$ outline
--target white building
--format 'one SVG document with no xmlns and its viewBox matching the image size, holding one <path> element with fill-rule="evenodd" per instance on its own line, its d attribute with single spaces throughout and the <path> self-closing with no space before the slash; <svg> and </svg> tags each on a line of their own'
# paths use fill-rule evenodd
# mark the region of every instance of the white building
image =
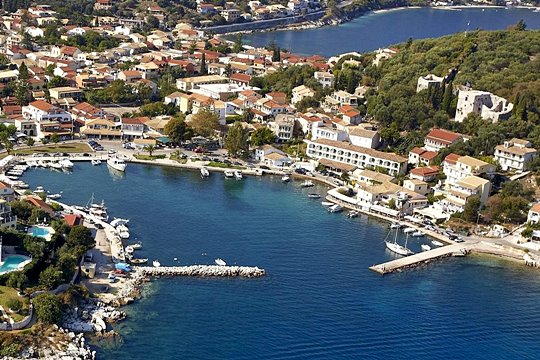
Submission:
<svg viewBox="0 0 540 360">
<path fill-rule="evenodd" d="M 386 172 L 390 175 L 405 174 L 407 167 L 407 158 L 405 158 L 393 153 L 383 152 L 372 149 L 356 146 L 346 142 L 341 142 L 324 139 L 312 140 L 304 140 L 308 144 L 306 154 L 310 157 L 318 160 L 325 159 L 353 166 L 358 168 L 379 169 Z"/>
<path fill-rule="evenodd" d="M 349 132 L 349 139 L 352 145 L 361 147 L 374 149 L 378 147 L 380 140 L 380 136 L 377 131 L 365 129 L 359 126 L 356 127 L 348 128 Z"/>
<path fill-rule="evenodd" d="M 277 141 L 283 142 L 287 142 L 293 138 L 294 127 L 295 123 L 295 117 L 291 115 L 279 114 L 276 117 L 275 121 L 271 122 L 268 124 L 270 128 L 274 133 Z"/>
<path fill-rule="evenodd" d="M 437 152 L 444 148 L 448 147 L 453 144 L 454 144 L 463 139 L 463 135 L 448 130 L 440 129 L 432 129 L 426 136 L 424 140 L 424 148 L 429 151 Z"/>
<path fill-rule="evenodd" d="M 485 204 L 489 196 L 491 188 L 491 184 L 489 180 L 476 176 L 472 175 L 464 178 L 452 184 L 449 189 L 446 198 L 441 202 L 444 210 L 450 213 L 460 212 L 464 210 L 466 203 L 473 197 L 479 197 L 481 204 Z"/>
<path fill-rule="evenodd" d="M 532 223 L 536 224 L 540 222 L 540 203 L 535 203 L 528 212 L 528 216 L 527 221 L 528 223 Z"/>
<path fill-rule="evenodd" d="M 460 90 L 458 96 L 458 101 L 456 110 L 455 121 L 462 122 L 469 114 L 474 113 L 479 115 L 484 119 L 494 122 L 508 119 L 511 115 L 513 108 L 513 104 L 501 97 L 492 94 L 488 92 L 473 90 Z"/>
<path fill-rule="evenodd" d="M 316 72 L 314 73 L 314 77 L 323 87 L 332 87 L 334 84 L 334 80 L 335 76 L 331 73 L 327 72 Z"/>
<path fill-rule="evenodd" d="M 484 174 L 490 175 L 495 171 L 496 167 L 493 165 L 469 156 L 462 156 L 454 154 L 449 154 L 445 159 L 443 163 L 443 172 L 446 176 L 446 180 L 445 184 L 447 189 L 451 188 L 455 184 L 466 177 L 473 176 L 478 176 Z"/>
<path fill-rule="evenodd" d="M 280 167 L 289 166 L 292 164 L 292 160 L 288 157 L 286 153 L 270 145 L 263 145 L 255 149 L 255 159 L 270 166 L 276 167 Z"/>
<path fill-rule="evenodd" d="M 311 88 L 304 86 L 306 85 L 301 85 L 292 89 L 292 93 L 291 104 L 295 105 L 296 104 L 305 98 L 312 97 L 316 94 L 315 93 Z"/>
<path fill-rule="evenodd" d="M 431 74 L 428 75 L 419 77 L 417 83 L 417 87 L 416 91 L 417 93 L 423 90 L 430 89 L 428 88 L 436 89 L 440 88 L 441 85 L 444 80 L 444 77 L 439 77 L 435 75 Z"/>
<path fill-rule="evenodd" d="M 505 141 L 503 145 L 499 145 L 495 147 L 494 157 L 504 171 L 514 170 L 517 171 L 524 171 L 528 169 L 528 165 L 537 154 L 536 150 L 532 148 L 532 144 L 528 141 L 514 138 L 509 141 Z"/>
</svg>

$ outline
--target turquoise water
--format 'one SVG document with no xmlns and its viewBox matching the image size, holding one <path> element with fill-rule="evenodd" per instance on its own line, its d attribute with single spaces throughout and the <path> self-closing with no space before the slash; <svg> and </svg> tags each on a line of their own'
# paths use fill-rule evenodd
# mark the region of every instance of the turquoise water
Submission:
<svg viewBox="0 0 540 360">
<path fill-rule="evenodd" d="M 1 259 L 4 261 L 0 267 L 0 274 L 3 273 L 15 270 L 17 270 L 19 265 L 29 259 L 25 256 L 19 255 L 9 255 L 11 256 L 7 256 L 5 259 Z"/>
<path fill-rule="evenodd" d="M 32 235 L 36 237 L 40 237 L 45 238 L 49 235 L 49 231 L 47 228 L 39 227 L 33 227 L 32 230 Z"/>
<path fill-rule="evenodd" d="M 133 241 L 142 240 L 140 255 L 170 266 L 178 256 L 180 264 L 211 263 L 219 257 L 231 264 L 256 265 L 266 269 L 269 275 L 260 279 L 214 279 L 180 278 L 152 281 L 143 299 L 126 308 L 129 318 L 116 326 L 123 340 L 98 349 L 100 359 L 305 359 L 536 359 L 540 353 L 538 320 L 540 316 L 540 273 L 530 268 L 484 257 L 449 259 L 414 270 L 383 277 L 369 271 L 368 266 L 391 258 L 383 243 L 389 225 L 366 217 L 350 219 L 344 214 L 328 214 L 319 201 L 306 198 L 309 192 L 323 193 L 324 188 L 301 189 L 298 182 L 283 184 L 278 177 L 247 178 L 243 181 L 226 180 L 217 173 L 203 181 L 197 172 L 130 164 L 124 178 L 112 177 L 105 166 L 97 167 L 77 163 L 72 174 L 62 174 L 43 169 L 29 170 L 22 179 L 33 187 L 41 185 L 53 192 L 63 191 L 63 201 L 84 205 L 94 192 L 96 201 L 104 199 L 111 215 L 128 218 Z M 412 240 L 411 246 L 419 250 L 420 240 Z"/>
<path fill-rule="evenodd" d="M 295 53 L 308 55 L 315 54 L 326 56 L 331 56 L 346 52 L 353 51 L 365 52 L 405 41 L 410 38 L 417 39 L 441 36 L 468 30 L 482 29 L 489 30 L 504 29 L 516 23 L 521 19 L 525 21 L 529 29 L 540 29 L 540 13 L 535 13 L 529 9 L 505 9 L 501 8 L 450 10 L 422 8 L 398 10 L 366 15 L 344 24 L 314 29 L 269 32 L 248 34 L 244 36 L 245 42 L 253 46 L 267 46 L 273 39 L 280 46 Z"/>
</svg>

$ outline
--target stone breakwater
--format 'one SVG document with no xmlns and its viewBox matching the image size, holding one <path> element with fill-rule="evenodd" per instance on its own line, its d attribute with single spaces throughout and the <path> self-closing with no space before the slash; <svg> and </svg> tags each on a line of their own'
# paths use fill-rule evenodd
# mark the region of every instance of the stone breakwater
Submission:
<svg viewBox="0 0 540 360">
<path fill-rule="evenodd" d="M 257 267 L 237 266 L 198 265 L 194 265 L 190 266 L 153 267 L 139 267 L 138 269 L 144 276 L 155 277 L 181 276 L 204 277 L 243 277 L 250 278 L 261 277 L 266 274 L 265 270 Z"/>
</svg>

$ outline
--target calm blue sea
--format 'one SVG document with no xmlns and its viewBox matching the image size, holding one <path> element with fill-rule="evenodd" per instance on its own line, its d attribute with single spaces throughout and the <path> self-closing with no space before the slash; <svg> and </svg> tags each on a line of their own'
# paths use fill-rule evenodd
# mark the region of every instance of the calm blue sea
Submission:
<svg viewBox="0 0 540 360">
<path fill-rule="evenodd" d="M 94 192 L 96 200 L 104 199 L 112 216 L 129 218 L 132 238 L 144 242 L 140 255 L 172 265 L 176 256 L 181 264 L 210 263 L 219 256 L 231 264 L 256 265 L 266 269 L 269 275 L 261 279 L 213 279 L 179 278 L 154 281 L 147 287 L 146 296 L 126 309 L 130 317 L 115 328 L 124 336 L 122 341 L 104 344 L 98 350 L 99 359 L 250 359 L 538 359 L 540 355 L 540 301 L 540 273 L 532 269 L 490 258 L 476 257 L 450 259 L 415 270 L 383 277 L 369 271 L 368 266 L 390 258 L 383 243 L 388 225 L 366 217 L 349 219 L 343 214 L 328 214 L 318 201 L 307 198 L 307 193 L 317 191 L 323 194 L 325 188 L 301 189 L 297 183 L 282 184 L 277 177 L 248 178 L 243 181 L 226 180 L 218 173 L 203 181 L 197 172 L 130 164 L 124 178 L 113 177 L 104 165 L 76 164 L 73 173 L 68 175 L 41 169 L 30 171 L 22 178 L 34 187 L 40 185 L 55 193 L 63 190 L 65 202 L 84 205 Z M 418 251 L 421 240 L 414 240 L 410 246 Z"/>
<path fill-rule="evenodd" d="M 540 13 L 535 13 L 530 9 L 523 9 L 519 8 L 507 9 L 500 8 L 451 10 L 421 8 L 419 9 L 406 9 L 366 15 L 344 24 L 313 29 L 256 33 L 244 35 L 244 42 L 253 46 L 266 46 L 273 40 L 281 47 L 295 53 L 306 55 L 318 54 L 327 57 L 350 51 L 366 52 L 405 41 L 410 38 L 416 39 L 436 37 L 469 30 L 482 29 L 487 30 L 504 29 L 516 23 L 521 19 L 525 21 L 529 29 L 540 29 Z"/>
</svg>

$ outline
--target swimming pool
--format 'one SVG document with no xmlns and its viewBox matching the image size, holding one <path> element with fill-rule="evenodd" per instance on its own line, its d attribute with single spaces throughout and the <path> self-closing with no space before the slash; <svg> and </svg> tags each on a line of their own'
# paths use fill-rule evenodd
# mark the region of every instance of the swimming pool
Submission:
<svg viewBox="0 0 540 360">
<path fill-rule="evenodd" d="M 2 263 L 0 263 L 0 274 L 1 274 L 17 270 L 22 267 L 27 263 L 31 261 L 31 258 L 21 255 L 11 255 L 6 257 Z"/>
<path fill-rule="evenodd" d="M 28 231 L 29 234 L 35 237 L 40 237 L 46 240 L 46 241 L 50 241 L 51 239 L 51 235 L 55 233 L 54 229 L 50 227 L 44 226 L 39 226 L 35 225 L 37 226 L 32 226 Z"/>
</svg>

